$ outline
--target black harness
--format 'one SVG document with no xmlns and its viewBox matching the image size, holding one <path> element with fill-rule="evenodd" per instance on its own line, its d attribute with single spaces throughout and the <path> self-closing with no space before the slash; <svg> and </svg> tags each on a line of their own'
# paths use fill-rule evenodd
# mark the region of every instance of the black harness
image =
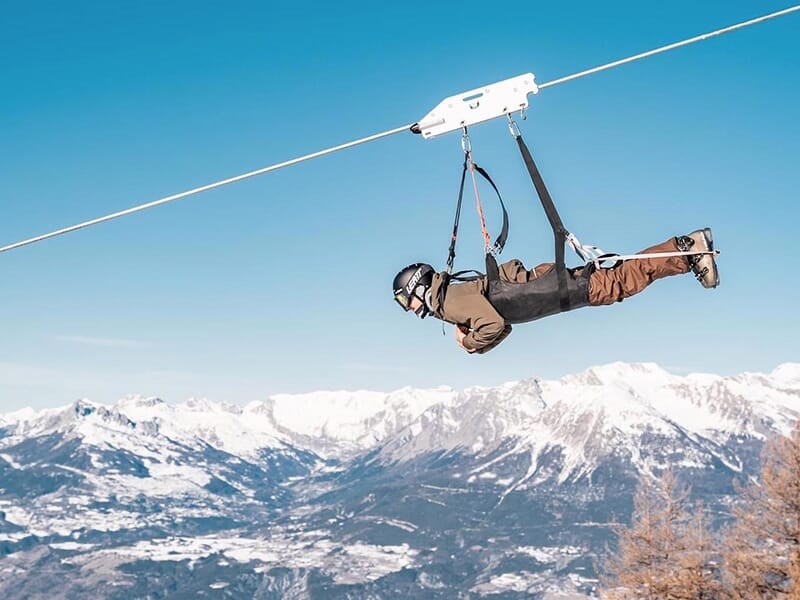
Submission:
<svg viewBox="0 0 800 600">
<path fill-rule="evenodd" d="M 555 244 L 555 267 L 542 275 L 525 283 L 501 280 L 495 254 L 502 252 L 508 233 L 508 218 L 506 209 L 497 187 L 485 171 L 475 165 L 476 170 L 490 183 L 497 194 L 503 211 L 503 228 L 493 247 L 486 251 L 486 275 L 475 271 L 462 271 L 451 274 L 455 256 L 455 250 L 462 203 L 466 171 L 469 163 L 465 160 L 462 173 L 455 219 L 447 263 L 448 269 L 444 276 L 439 292 L 439 305 L 443 310 L 447 287 L 451 281 L 472 281 L 485 276 L 487 280 L 487 298 L 501 316 L 510 324 L 523 323 L 588 305 L 589 277 L 595 268 L 595 262 L 589 261 L 580 269 L 567 269 L 565 265 L 565 246 L 569 231 L 565 228 L 533 158 L 520 133 L 516 131 L 515 137 L 525 164 L 553 232 Z M 476 273 L 470 277 L 466 273 Z"/>
</svg>

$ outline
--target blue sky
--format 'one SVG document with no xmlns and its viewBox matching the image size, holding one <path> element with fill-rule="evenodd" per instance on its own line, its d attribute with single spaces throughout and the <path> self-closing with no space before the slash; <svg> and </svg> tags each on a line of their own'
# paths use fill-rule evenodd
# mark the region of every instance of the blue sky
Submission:
<svg viewBox="0 0 800 600">
<path fill-rule="evenodd" d="M 179 402 L 192 395 L 244 403 L 276 392 L 495 384 L 528 377 L 553 378 L 609 361 L 654 361 L 676 372 L 768 371 L 783 362 L 800 360 L 794 249 L 800 217 L 796 189 L 800 151 L 800 13 L 542 91 L 532 102 L 523 130 L 568 227 L 583 241 L 627 253 L 709 224 L 720 248 L 721 287 L 707 292 L 689 276 L 658 282 L 643 294 L 614 307 L 583 310 L 515 328 L 513 336 L 486 356 L 466 356 L 435 320 L 418 321 L 400 312 L 391 300 L 390 282 L 398 268 L 421 259 L 444 267 L 462 158 L 458 133 L 428 141 L 405 133 L 1 255 L 3 329 L 0 341 L 0 410 L 61 405 L 83 396 L 106 403 L 133 392 Z M 679 1 L 657 6 L 633 2 L 516 3 L 495 11 L 483 3 L 303 3 L 139 2 L 19 3 L 5 8 L 0 28 L 0 61 L 5 91 L 0 97 L 0 246 L 417 120 L 446 96 L 530 71 L 542 82 L 789 6 L 781 2 Z M 496 179 L 512 212 L 511 236 L 504 256 L 534 264 L 552 257 L 551 235 L 506 125 L 500 120 L 471 129 L 475 157 Z M 482 265 L 480 229 L 470 200 L 463 212 L 457 269 Z M 499 224 L 494 206 L 486 202 L 490 228 Z"/>
</svg>

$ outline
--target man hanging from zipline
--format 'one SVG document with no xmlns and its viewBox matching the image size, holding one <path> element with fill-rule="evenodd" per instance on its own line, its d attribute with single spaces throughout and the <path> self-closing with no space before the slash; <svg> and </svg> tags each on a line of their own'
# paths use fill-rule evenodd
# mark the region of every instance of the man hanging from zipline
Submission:
<svg viewBox="0 0 800 600">
<path fill-rule="evenodd" d="M 430 315 L 454 325 L 457 344 L 467 352 L 482 354 L 494 348 L 511 333 L 513 323 L 524 322 L 562 312 L 555 263 L 544 263 L 528 271 L 520 260 L 512 260 L 499 265 L 499 281 L 505 286 L 507 313 L 516 313 L 507 320 L 490 300 L 491 275 L 449 284 L 447 272 L 436 273 L 432 266 L 422 263 L 411 265 L 400 271 L 393 281 L 394 298 L 400 306 L 422 318 Z M 642 251 L 639 255 L 656 254 L 673 254 L 669 256 L 623 260 L 616 267 L 595 269 L 592 263 L 576 269 L 567 269 L 569 310 L 586 306 L 609 305 L 639 293 L 655 280 L 692 271 L 705 288 L 715 288 L 719 283 L 711 230 L 707 228 L 679 236 Z M 700 254 L 681 254 L 692 250 L 704 252 Z"/>
<path fill-rule="evenodd" d="M 528 271 L 520 260 L 511 260 L 498 266 L 495 256 L 503 250 L 508 234 L 508 214 L 497 187 L 487 173 L 472 160 L 471 144 L 465 126 L 462 144 L 465 157 L 446 271 L 437 273 L 428 263 L 415 263 L 401 270 L 393 280 L 394 299 L 403 309 L 423 318 L 429 315 L 454 324 L 457 344 L 469 353 L 484 353 L 494 348 L 510 334 L 513 325 L 587 306 L 609 305 L 639 293 L 655 280 L 692 271 L 704 288 L 716 288 L 719 281 L 713 237 L 710 228 L 699 229 L 687 235 L 676 236 L 634 255 L 621 256 L 606 254 L 594 246 L 584 246 L 565 228 L 535 163 L 514 122 L 508 117 L 525 164 L 552 229 L 555 240 L 555 262 L 541 264 Z M 486 273 L 465 277 L 465 271 L 452 273 L 466 174 L 471 173 L 486 252 Z M 484 177 L 496 192 L 502 208 L 503 220 L 502 229 L 493 246 L 487 231 L 475 173 Z M 585 262 L 582 267 L 567 269 L 564 260 L 564 248 L 567 242 Z M 610 267 L 601 266 L 610 259 L 616 262 Z"/>
</svg>

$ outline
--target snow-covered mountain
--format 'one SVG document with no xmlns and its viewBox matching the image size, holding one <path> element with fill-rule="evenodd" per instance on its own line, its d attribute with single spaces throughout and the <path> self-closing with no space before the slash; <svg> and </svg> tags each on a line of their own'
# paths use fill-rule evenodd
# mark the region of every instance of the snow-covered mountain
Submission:
<svg viewBox="0 0 800 600">
<path fill-rule="evenodd" d="M 536 454 L 545 448 L 557 446 L 563 449 L 565 461 L 559 479 L 588 474 L 611 452 L 628 447 L 633 462 L 643 470 L 650 467 L 629 443 L 650 434 L 677 439 L 684 446 L 707 439 L 721 442 L 732 436 L 745 436 L 760 439 L 774 431 L 787 432 L 800 413 L 800 365 L 784 364 L 770 375 L 746 374 L 728 378 L 710 375 L 674 376 L 656 365 L 615 363 L 590 369 L 580 374 L 549 382 L 530 380 L 511 383 L 495 388 L 465 390 L 451 403 L 442 403 L 427 411 L 401 434 L 382 446 L 382 455 L 397 460 L 406 460 L 436 449 L 459 449 L 471 454 L 489 454 L 512 439 L 517 452 L 524 448 Z"/>
<path fill-rule="evenodd" d="M 613 363 L 554 381 L 528 379 L 489 388 L 341 392 L 277 395 L 244 407 L 195 399 L 176 405 L 133 396 L 107 406 L 81 400 L 63 408 L 0 414 L 0 558 L 0 593 L 7 598 L 19 597 L 20 582 L 31 596 L 114 598 L 145 597 L 170 588 L 180 597 L 392 597 L 399 594 L 448 598 L 504 592 L 524 597 L 554 589 L 590 594 L 594 575 L 591 557 L 609 537 L 609 521 L 626 517 L 637 476 L 671 466 L 684 474 L 708 504 L 724 510 L 734 480 L 754 472 L 761 443 L 770 434 L 787 432 L 800 415 L 800 364 L 787 363 L 766 374 L 676 376 L 650 363 Z"/>
</svg>

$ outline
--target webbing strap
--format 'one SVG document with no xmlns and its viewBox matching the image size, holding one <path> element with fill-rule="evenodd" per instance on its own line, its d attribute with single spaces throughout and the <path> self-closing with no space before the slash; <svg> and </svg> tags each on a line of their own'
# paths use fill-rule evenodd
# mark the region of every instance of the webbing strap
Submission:
<svg viewBox="0 0 800 600">
<path fill-rule="evenodd" d="M 610 260 L 612 260 L 618 263 L 630 260 L 642 260 L 667 258 L 683 256 L 687 257 L 704 255 L 708 255 L 716 257 L 720 254 L 720 250 L 715 250 L 691 251 L 673 251 L 646 253 L 630 254 L 621 255 L 612 253 L 605 254 L 595 258 L 601 263 Z"/>
<path fill-rule="evenodd" d="M 452 235 L 447 260 L 447 273 L 450 274 L 453 268 L 455 256 L 455 252 L 461 211 L 462 206 L 466 172 L 467 172 L 468 164 L 466 158 L 465 159 L 462 171 L 458 196 L 456 211 L 455 215 Z"/>
<path fill-rule="evenodd" d="M 501 231 L 490 250 L 487 243 L 487 251 L 498 254 L 502 251 L 507 240 L 509 228 L 509 217 L 503 199 L 495 183 L 484 169 L 472 161 L 470 152 L 466 152 L 460 182 L 457 204 L 452 234 L 447 261 L 447 269 L 439 291 L 439 304 L 443 307 L 447 287 L 451 279 L 470 271 L 462 271 L 452 275 L 456 253 L 456 247 L 467 170 L 469 168 L 473 173 L 473 183 L 476 170 L 493 188 L 501 205 L 502 213 L 502 224 Z M 480 201 L 477 191 L 477 185 L 475 185 L 478 205 L 483 229 L 485 228 Z"/>
<path fill-rule="evenodd" d="M 485 276 L 485 274 L 479 271 L 474 269 L 464 270 L 453 273 L 450 277 L 451 280 L 463 282 L 474 281 L 481 278 Z M 466 275 L 471 273 L 473 275 Z"/>
<path fill-rule="evenodd" d="M 465 159 L 463 165 L 460 181 L 457 203 L 452 235 L 448 255 L 446 273 L 443 275 L 443 279 L 439 289 L 438 298 L 440 309 L 443 309 L 447 288 L 450 282 L 456 254 L 455 252 L 462 205 L 466 174 L 468 167 L 468 157 L 465 153 Z M 444 322 L 443 324 L 443 334 L 444 332 Z"/>
<path fill-rule="evenodd" d="M 453 228 L 447 261 L 447 272 L 451 274 L 454 264 L 455 254 L 461 212 L 462 208 L 465 183 L 467 170 L 476 171 L 491 185 L 499 200 L 502 212 L 502 225 L 501 230 L 494 243 L 491 247 L 492 251 L 497 254 L 501 253 L 507 240 L 509 228 L 509 220 L 507 210 L 501 195 L 496 185 L 485 170 L 471 160 L 471 155 L 467 154 L 463 165 L 458 196 Z M 478 208 L 481 217 L 482 227 L 485 228 L 485 224 L 482 217 L 482 208 Z M 481 207 L 479 196 L 477 198 L 478 206 Z"/>
<path fill-rule="evenodd" d="M 475 165 L 470 159 L 470 171 L 476 203 L 476 207 L 478 215 L 484 244 L 484 248 L 487 253 L 491 251 L 491 239 L 486 226 L 485 217 L 483 211 L 482 204 L 475 174 Z"/>
<path fill-rule="evenodd" d="M 497 196 L 502 210 L 502 223 L 501 230 L 494 243 L 492 249 L 495 254 L 501 253 L 507 240 L 509 228 L 509 217 L 502 197 L 495 183 L 486 171 L 474 162 L 470 161 L 475 170 L 491 185 Z"/>
<path fill-rule="evenodd" d="M 543 208 L 553 231 L 555 242 L 555 265 L 557 273 L 561 311 L 570 310 L 570 303 L 568 293 L 564 256 L 565 242 L 569 234 L 562 222 L 555 206 L 529 150 L 523 140 L 521 135 L 515 135 L 522 156 Z"/>
</svg>

